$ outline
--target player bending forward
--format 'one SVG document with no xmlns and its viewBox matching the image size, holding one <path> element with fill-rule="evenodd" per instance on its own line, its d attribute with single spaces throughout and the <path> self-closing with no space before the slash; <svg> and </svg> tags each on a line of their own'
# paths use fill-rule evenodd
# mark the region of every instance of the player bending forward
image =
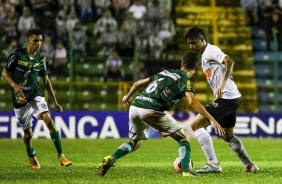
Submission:
<svg viewBox="0 0 282 184">
<path fill-rule="evenodd" d="M 160 132 L 162 136 L 166 137 L 169 136 L 178 142 L 179 147 L 178 152 L 181 159 L 182 176 L 196 176 L 189 168 L 190 153 L 191 151 L 189 142 L 183 130 L 175 119 L 165 111 L 170 110 L 177 101 L 183 97 L 186 97 L 190 106 L 209 120 L 218 135 L 223 135 L 224 131 L 217 121 L 207 112 L 203 106 L 195 97 L 195 91 L 190 79 L 195 73 L 197 66 L 197 56 L 195 52 L 188 52 L 183 55 L 180 69 L 175 69 L 165 70 L 148 78 L 143 79 L 135 82 L 129 91 L 128 94 L 123 97 L 122 102 L 124 106 L 128 105 L 133 94 L 141 87 L 146 86 L 145 90 L 142 91 L 140 95 L 135 98 L 130 107 L 129 112 L 129 142 L 124 143 L 111 155 L 104 158 L 97 168 L 97 174 L 103 177 L 113 164 L 120 158 L 136 150 L 140 147 L 142 140 L 148 139 L 149 133 L 149 129 L 152 128 Z"/>
</svg>

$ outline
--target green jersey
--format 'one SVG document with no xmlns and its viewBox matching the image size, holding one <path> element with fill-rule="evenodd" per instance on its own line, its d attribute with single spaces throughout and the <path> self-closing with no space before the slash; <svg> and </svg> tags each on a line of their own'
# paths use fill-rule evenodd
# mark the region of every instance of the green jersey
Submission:
<svg viewBox="0 0 282 184">
<path fill-rule="evenodd" d="M 153 76 L 149 77 L 150 84 L 142 91 L 140 95 L 136 97 L 132 103 L 132 105 L 137 107 L 155 110 L 158 111 L 163 111 L 171 109 L 176 102 L 183 97 L 184 97 L 186 92 L 191 92 L 195 94 L 195 90 L 193 85 L 187 76 L 185 72 L 179 69 L 172 69 L 168 70 L 165 70 Z"/>
<path fill-rule="evenodd" d="M 8 72 L 10 76 L 14 81 L 17 84 L 22 87 L 22 90 L 25 95 L 26 99 L 26 103 L 17 103 L 16 96 L 14 91 L 12 88 L 12 94 L 13 104 L 15 108 L 19 108 L 25 105 L 37 96 L 44 96 L 44 94 L 37 79 L 38 75 L 43 77 L 44 76 L 48 74 L 48 69 L 46 63 L 46 58 L 42 56 L 38 53 L 33 57 L 35 58 L 30 58 L 25 47 L 21 49 L 15 50 L 8 58 L 8 59 L 5 65 L 5 68 Z"/>
</svg>

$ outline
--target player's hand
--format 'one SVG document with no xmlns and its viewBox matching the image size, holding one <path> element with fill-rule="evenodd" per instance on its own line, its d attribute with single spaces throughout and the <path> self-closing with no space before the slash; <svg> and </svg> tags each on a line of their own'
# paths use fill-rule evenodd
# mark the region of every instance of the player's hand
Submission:
<svg viewBox="0 0 282 184">
<path fill-rule="evenodd" d="M 22 87 L 16 84 L 13 86 L 13 88 L 15 92 L 16 100 L 18 104 L 25 104 L 27 101 L 26 97 L 23 92 L 22 89 Z"/>
<path fill-rule="evenodd" d="M 223 136 L 225 133 L 224 129 L 223 129 L 219 123 L 215 120 L 213 119 L 214 120 L 210 120 L 210 124 L 212 125 L 215 130 L 215 133 L 221 136 Z"/>
<path fill-rule="evenodd" d="M 63 108 L 57 103 L 56 102 L 55 107 L 57 112 L 62 112 L 63 110 Z"/>
<path fill-rule="evenodd" d="M 224 88 L 225 84 L 225 81 L 224 83 L 223 81 L 219 87 L 217 92 L 219 97 L 222 97 L 222 92 Z"/>
<path fill-rule="evenodd" d="M 123 96 L 122 101 L 122 103 L 124 107 L 128 105 L 131 101 L 128 97 L 129 96 L 124 95 L 126 96 Z"/>
<path fill-rule="evenodd" d="M 26 98 L 22 90 L 22 87 L 16 84 L 13 86 L 13 87 L 16 97 L 18 101 L 26 101 Z"/>
<path fill-rule="evenodd" d="M 27 100 L 26 98 L 19 95 L 16 95 L 16 102 L 19 104 L 24 104 L 28 101 Z"/>
</svg>

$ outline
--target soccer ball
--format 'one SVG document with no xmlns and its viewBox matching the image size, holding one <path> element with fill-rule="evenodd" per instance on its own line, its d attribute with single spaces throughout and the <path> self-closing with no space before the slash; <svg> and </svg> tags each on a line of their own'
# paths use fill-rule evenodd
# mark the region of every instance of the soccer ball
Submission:
<svg viewBox="0 0 282 184">
<path fill-rule="evenodd" d="M 178 173 L 181 172 L 182 172 L 181 165 L 181 161 L 180 157 L 177 157 L 173 163 L 173 167 L 174 171 Z M 191 159 L 190 158 L 189 166 L 189 170 L 191 170 L 192 172 L 193 168 L 193 163 Z"/>
</svg>

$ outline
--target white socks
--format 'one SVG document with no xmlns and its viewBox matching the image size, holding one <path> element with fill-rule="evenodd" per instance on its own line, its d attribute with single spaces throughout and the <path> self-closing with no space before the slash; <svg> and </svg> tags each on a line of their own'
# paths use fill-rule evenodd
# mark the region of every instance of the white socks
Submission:
<svg viewBox="0 0 282 184">
<path fill-rule="evenodd" d="M 200 144 L 201 147 L 207 159 L 209 164 L 219 165 L 219 162 L 216 156 L 213 145 L 212 139 L 210 135 L 204 128 L 201 128 L 195 131 L 194 130 L 194 134 Z"/>
<path fill-rule="evenodd" d="M 252 165 L 252 163 L 249 158 L 243 145 L 241 141 L 234 135 L 234 137 L 227 143 L 236 155 L 241 161 L 244 165 Z"/>
<path fill-rule="evenodd" d="M 218 165 L 219 163 L 214 150 L 212 139 L 210 135 L 204 128 L 197 129 L 199 130 L 194 131 L 194 134 L 200 144 L 201 147 L 207 159 L 209 164 L 211 164 Z M 244 165 L 252 165 L 252 163 L 249 158 L 243 145 L 241 141 L 234 135 L 234 137 L 228 142 L 227 143 L 236 155 L 241 161 Z"/>
</svg>

